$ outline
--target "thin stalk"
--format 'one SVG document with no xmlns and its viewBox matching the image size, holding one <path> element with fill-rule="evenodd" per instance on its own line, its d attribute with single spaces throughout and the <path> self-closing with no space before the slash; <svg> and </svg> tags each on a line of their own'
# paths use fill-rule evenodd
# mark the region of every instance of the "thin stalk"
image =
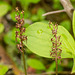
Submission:
<svg viewBox="0 0 75 75">
<path fill-rule="evenodd" d="M 27 75 L 26 66 L 26 60 L 24 56 L 24 48 L 22 54 L 23 59 L 24 69 L 25 75 Z"/>
<path fill-rule="evenodd" d="M 55 59 L 56 65 L 56 75 L 58 75 L 58 66 L 57 57 L 57 55 Z"/>
<path fill-rule="evenodd" d="M 21 47 L 23 52 L 22 53 L 23 60 L 24 68 L 25 75 L 27 75 L 26 66 L 26 60 L 24 56 L 24 52 L 23 45 L 22 34 L 22 26 L 20 29 L 20 35 L 21 43 L 22 47 Z"/>
<path fill-rule="evenodd" d="M 58 75 L 58 63 L 57 59 L 58 61 L 57 50 L 57 34 L 55 34 L 56 41 L 55 39 L 56 45 L 55 44 L 56 51 L 55 49 L 56 53 L 55 51 L 56 54 L 55 58 L 56 66 L 56 75 Z"/>
</svg>

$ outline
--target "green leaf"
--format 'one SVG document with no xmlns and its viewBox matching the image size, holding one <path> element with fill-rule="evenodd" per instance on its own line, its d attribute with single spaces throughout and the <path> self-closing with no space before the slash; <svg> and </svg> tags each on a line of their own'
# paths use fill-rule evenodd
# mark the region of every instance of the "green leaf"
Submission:
<svg viewBox="0 0 75 75">
<path fill-rule="evenodd" d="M 4 25 L 0 23 L 0 33 L 2 33 L 4 29 Z"/>
<path fill-rule="evenodd" d="M 75 54 L 75 42 L 72 36 L 71 35 L 64 27 L 60 26 L 58 28 L 58 34 L 61 35 L 62 47 L 63 53 L 62 51 L 63 55 L 62 55 L 64 58 L 65 54 L 64 53 L 66 52 L 72 55 Z"/>
<path fill-rule="evenodd" d="M 39 8 L 37 12 L 37 14 L 32 15 L 31 18 L 32 21 L 41 21 L 45 19 L 45 18 L 46 17 L 41 15 L 45 13 L 45 10 L 41 8 Z"/>
<path fill-rule="evenodd" d="M 20 0 L 23 7 L 24 5 L 27 9 L 29 5 L 31 3 L 37 3 L 41 0 Z"/>
<path fill-rule="evenodd" d="M 4 16 L 8 11 L 9 9 L 9 5 L 6 3 L 1 2 L 0 5 L 0 17 Z"/>
<path fill-rule="evenodd" d="M 7 33 L 5 34 L 4 39 L 5 43 L 11 45 L 15 45 L 16 44 L 15 40 L 16 42 L 15 35 L 16 37 L 15 33 L 16 29 L 15 28 L 13 29 Z M 10 38 L 9 39 L 9 37 L 10 37 Z M 10 43 L 9 44 L 9 42 L 10 42 Z"/>
<path fill-rule="evenodd" d="M 4 65 L 0 65 L 0 75 L 6 75 L 4 74 L 8 71 L 8 67 Z"/>
<path fill-rule="evenodd" d="M 16 22 L 15 16 L 16 12 L 17 11 L 13 11 L 12 13 L 11 11 L 11 15 L 10 13 L 12 20 Z"/>
<path fill-rule="evenodd" d="M 25 5 L 27 6 L 31 3 L 37 3 L 41 0 L 25 0 Z"/>
<path fill-rule="evenodd" d="M 64 27 L 69 31 L 71 30 L 71 22 L 68 20 L 66 20 L 60 23 L 60 25 Z"/>
<path fill-rule="evenodd" d="M 55 61 L 53 62 L 52 62 L 50 66 L 47 70 L 47 72 L 51 72 L 50 71 L 54 72 L 56 67 L 56 65 Z M 62 71 L 63 69 L 59 64 L 58 67 L 58 71 Z M 57 61 L 59 62 L 58 65 L 60 62 L 60 60 Z"/>
<path fill-rule="evenodd" d="M 39 22 L 35 23 L 29 26 L 26 30 L 25 34 L 27 37 L 27 44 L 25 41 L 24 43 L 29 49 L 30 50 L 34 53 L 40 56 L 47 57 L 48 58 L 52 58 L 50 55 L 50 51 L 52 46 L 52 42 L 50 40 L 52 36 L 51 30 L 48 24 L 43 23 Z M 58 28 L 58 34 L 61 35 L 62 45 L 62 52 L 61 57 L 64 58 L 72 58 L 72 53 L 75 53 L 74 48 L 74 40 L 72 36 L 70 34 L 64 27 L 60 26 Z"/>
<path fill-rule="evenodd" d="M 62 9 L 62 7 L 59 0 L 53 0 L 53 4 L 54 2 L 53 7 L 55 9 Z"/>
<path fill-rule="evenodd" d="M 33 68 L 39 70 L 45 70 L 46 69 L 44 65 L 40 60 L 34 59 L 28 59 L 27 62 L 28 65 Z"/>
<path fill-rule="evenodd" d="M 25 19 L 30 18 L 31 14 L 30 11 L 25 11 L 24 16 Z"/>
<path fill-rule="evenodd" d="M 37 15 L 32 15 L 31 20 L 34 21 L 38 21 L 39 19 Z"/>
<path fill-rule="evenodd" d="M 74 38 L 75 36 L 75 10 L 73 13 L 73 28 Z"/>
<path fill-rule="evenodd" d="M 52 63 L 48 69 L 47 72 L 54 71 L 56 67 L 55 61 L 53 62 Z"/>
<path fill-rule="evenodd" d="M 37 15 L 39 19 L 40 20 L 44 20 L 45 18 L 46 17 L 41 15 L 45 13 L 45 10 L 41 8 L 39 9 L 38 10 Z"/>
<path fill-rule="evenodd" d="M 70 0 L 73 2 L 75 2 L 75 0 Z"/>
<path fill-rule="evenodd" d="M 50 57 L 50 48 L 51 46 L 49 41 L 50 40 L 50 33 L 51 32 L 49 28 L 48 25 L 42 23 L 35 23 L 28 27 L 26 30 L 25 35 L 27 35 L 28 40 L 27 40 L 27 44 L 26 45 L 33 52 L 41 56 L 44 56 L 44 57 Z M 25 41 L 24 44 L 25 44 Z M 48 27 L 48 28 L 47 27 Z M 47 29 L 46 29 L 47 28 Z M 49 32 L 49 33 L 48 32 Z"/>
<path fill-rule="evenodd" d="M 13 8 L 16 7 L 16 1 L 18 0 L 11 0 L 12 2 L 12 6 Z"/>
</svg>

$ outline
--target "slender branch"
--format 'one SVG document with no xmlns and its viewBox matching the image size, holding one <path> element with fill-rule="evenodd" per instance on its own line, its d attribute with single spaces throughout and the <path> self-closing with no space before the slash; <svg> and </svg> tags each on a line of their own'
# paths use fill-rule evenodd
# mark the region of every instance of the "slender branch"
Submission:
<svg viewBox="0 0 75 75">
<path fill-rule="evenodd" d="M 42 15 L 42 16 L 46 16 L 51 14 L 62 13 L 60 12 L 65 12 L 64 8 L 63 10 L 59 10 L 50 12 L 48 12 Z"/>
<path fill-rule="evenodd" d="M 52 14 L 61 13 L 62 12 L 66 12 L 72 21 L 72 16 L 74 8 L 73 7 L 70 1 L 71 0 L 60 0 L 61 3 L 64 8 L 63 10 L 59 10 L 50 12 L 48 12 L 42 15 L 42 16 L 46 16 Z"/>
<path fill-rule="evenodd" d="M 60 1 L 62 5 L 66 11 L 66 12 L 72 21 L 72 16 L 74 8 L 73 7 L 70 1 L 71 0 L 60 0 Z"/>
</svg>

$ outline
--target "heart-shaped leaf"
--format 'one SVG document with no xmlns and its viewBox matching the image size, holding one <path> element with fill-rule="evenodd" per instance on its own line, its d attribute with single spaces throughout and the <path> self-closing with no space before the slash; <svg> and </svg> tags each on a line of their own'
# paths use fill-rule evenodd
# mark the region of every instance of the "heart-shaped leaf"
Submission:
<svg viewBox="0 0 75 75">
<path fill-rule="evenodd" d="M 51 58 L 50 53 L 51 48 L 52 46 L 52 42 L 50 40 L 52 36 L 52 33 L 50 28 L 48 24 L 43 23 L 39 22 L 33 24 L 27 28 L 25 34 L 27 37 L 27 44 L 25 41 L 24 43 L 32 52 L 36 54 L 44 57 Z M 58 28 L 58 34 L 61 35 L 62 45 L 62 52 L 61 57 L 64 58 L 72 58 L 72 53 L 74 53 L 74 40 L 70 34 L 64 27 L 60 26 Z"/>
</svg>

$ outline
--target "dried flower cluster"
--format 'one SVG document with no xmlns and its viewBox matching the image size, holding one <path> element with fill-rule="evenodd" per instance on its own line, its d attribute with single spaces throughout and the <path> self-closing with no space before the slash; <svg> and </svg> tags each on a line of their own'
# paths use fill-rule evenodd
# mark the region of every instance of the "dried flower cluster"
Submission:
<svg viewBox="0 0 75 75">
<path fill-rule="evenodd" d="M 23 33 L 24 33 L 26 29 L 23 27 L 24 21 L 24 11 L 22 10 L 21 14 L 18 9 L 18 7 L 16 7 L 16 12 L 18 12 L 18 16 L 17 14 L 16 17 L 15 17 L 17 21 L 16 25 L 16 29 L 19 29 L 19 31 L 16 30 L 16 43 L 18 38 L 20 39 L 20 43 L 18 45 L 17 43 L 17 47 L 22 53 L 23 51 L 22 52 L 23 48 L 23 41 L 26 40 L 27 40 L 27 36 L 24 36 Z M 22 17 L 21 19 L 21 15 L 22 13 Z"/>
<path fill-rule="evenodd" d="M 62 51 L 60 45 L 61 47 L 60 37 L 62 36 L 57 36 L 58 25 L 57 24 L 53 25 L 52 22 L 49 22 L 49 27 L 51 28 L 53 37 L 51 38 L 52 44 L 52 50 L 50 52 L 50 56 L 55 57 L 57 57 L 57 59 L 61 59 L 61 53 Z M 51 27 L 51 25 L 52 25 L 52 26 Z"/>
</svg>

